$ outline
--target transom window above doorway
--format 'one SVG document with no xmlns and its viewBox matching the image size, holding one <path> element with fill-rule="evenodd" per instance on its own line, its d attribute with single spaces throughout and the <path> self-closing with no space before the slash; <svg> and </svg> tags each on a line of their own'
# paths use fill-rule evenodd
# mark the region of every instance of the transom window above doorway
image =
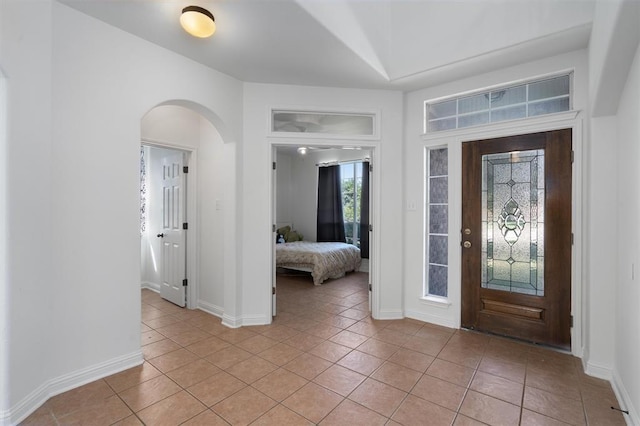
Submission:
<svg viewBox="0 0 640 426">
<path fill-rule="evenodd" d="M 305 135 L 326 138 L 337 137 L 345 139 L 369 139 L 377 137 L 377 113 L 369 113 L 332 112 L 310 111 L 300 111 L 280 109 L 272 109 L 271 114 L 271 126 L 270 131 L 272 135 L 301 137 Z"/>
<path fill-rule="evenodd" d="M 490 123 L 517 119 L 567 111 L 571 110 L 571 81 L 572 73 L 533 81 L 506 86 L 436 101 L 426 101 L 424 109 L 424 133 L 429 133 L 483 125 Z"/>
</svg>

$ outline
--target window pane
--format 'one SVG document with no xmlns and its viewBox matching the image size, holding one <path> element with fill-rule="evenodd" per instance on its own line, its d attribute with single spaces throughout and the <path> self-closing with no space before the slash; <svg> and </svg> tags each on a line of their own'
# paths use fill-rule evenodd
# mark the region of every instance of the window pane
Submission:
<svg viewBox="0 0 640 426">
<path fill-rule="evenodd" d="M 374 135 L 374 115 L 358 114 L 324 113 L 316 112 L 302 112 L 272 111 L 272 131 L 279 132 L 308 133 L 334 134 L 337 135 Z"/>
<path fill-rule="evenodd" d="M 446 176 L 448 173 L 448 153 L 447 149 L 437 149 L 429 151 L 430 155 L 429 156 L 430 159 L 429 164 L 429 176 Z"/>
<path fill-rule="evenodd" d="M 431 178 L 429 181 L 429 200 L 431 204 L 446 204 L 448 201 L 448 177 L 438 177 L 436 178 Z"/>
<path fill-rule="evenodd" d="M 429 115 L 428 119 L 430 120 L 452 116 L 456 115 L 456 99 L 447 101 L 441 102 L 429 105 Z"/>
<path fill-rule="evenodd" d="M 569 97 L 565 98 L 555 99 L 533 103 L 529 104 L 529 116 L 534 116 L 564 111 L 569 111 Z"/>
<path fill-rule="evenodd" d="M 448 231 L 448 206 L 444 205 L 431 205 L 429 211 L 430 209 L 430 213 L 429 222 L 430 222 L 429 231 L 430 233 L 441 234 L 446 234 Z"/>
<path fill-rule="evenodd" d="M 491 111 L 491 121 L 496 122 L 522 118 L 526 117 L 526 105 L 521 105 L 513 107 L 505 108 Z"/>
<path fill-rule="evenodd" d="M 523 85 L 491 92 L 491 107 L 496 108 L 509 105 L 526 102 L 526 85 Z"/>
<path fill-rule="evenodd" d="M 429 265 L 428 277 L 429 281 L 429 294 L 437 296 L 446 297 L 448 292 L 447 285 L 447 274 L 448 268 L 443 266 L 433 265 Z"/>
<path fill-rule="evenodd" d="M 489 122 L 489 111 L 481 113 L 464 116 L 460 116 L 458 120 L 458 127 L 461 128 L 478 125 L 485 124 Z"/>
<path fill-rule="evenodd" d="M 529 101 L 531 101 L 565 95 L 569 95 L 570 87 L 570 80 L 568 75 L 529 84 Z"/>
<path fill-rule="evenodd" d="M 448 265 L 448 236 L 443 236 L 431 235 L 429 238 L 429 262 L 432 263 L 442 265 Z"/>
<path fill-rule="evenodd" d="M 433 132 L 446 130 L 455 129 L 456 127 L 456 117 L 442 120 L 431 121 L 428 123 L 429 127 L 428 128 L 428 132 Z"/>
<path fill-rule="evenodd" d="M 461 98 L 459 99 L 458 110 L 458 114 L 462 114 L 480 111 L 487 110 L 489 107 L 489 98 L 488 94 L 485 93 L 477 95 Z"/>
</svg>

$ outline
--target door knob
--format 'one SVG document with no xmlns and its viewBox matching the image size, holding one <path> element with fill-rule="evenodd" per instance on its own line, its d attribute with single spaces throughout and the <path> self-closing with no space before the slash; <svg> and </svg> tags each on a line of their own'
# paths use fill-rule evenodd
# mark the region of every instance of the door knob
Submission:
<svg viewBox="0 0 640 426">
<path fill-rule="evenodd" d="M 463 243 L 463 247 L 466 248 L 470 248 L 472 245 L 470 241 L 464 241 Z"/>
<path fill-rule="evenodd" d="M 469 228 L 465 228 L 463 232 L 465 235 L 469 235 L 471 234 L 471 230 Z"/>
<path fill-rule="evenodd" d="M 157 234 L 158 239 L 159 238 L 163 238 L 164 237 L 164 233 L 159 233 L 161 234 Z"/>
</svg>

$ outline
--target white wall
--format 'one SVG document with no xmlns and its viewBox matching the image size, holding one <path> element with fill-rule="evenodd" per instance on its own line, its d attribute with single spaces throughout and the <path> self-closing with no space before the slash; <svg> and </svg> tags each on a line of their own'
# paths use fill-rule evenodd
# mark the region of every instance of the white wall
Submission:
<svg viewBox="0 0 640 426">
<path fill-rule="evenodd" d="M 590 122 L 590 164 L 588 202 L 589 220 L 588 224 L 589 250 L 587 254 L 589 297 L 587 301 L 588 323 L 583 363 L 588 373 L 613 380 L 613 385 L 623 407 L 629 410 L 631 424 L 640 424 L 640 372 L 637 361 L 640 357 L 640 315 L 637 308 L 640 296 L 636 277 L 632 280 L 632 270 L 638 263 L 639 233 L 633 226 L 629 227 L 629 217 L 637 217 L 640 209 L 638 202 L 639 179 L 638 170 L 640 132 L 638 126 L 640 88 L 639 83 L 640 3 L 633 0 L 597 1 L 589 49 L 589 92 L 592 118 Z"/>
<path fill-rule="evenodd" d="M 404 244 L 405 296 L 404 300 L 406 316 L 433 322 L 450 327 L 460 327 L 461 291 L 459 281 L 449 283 L 449 306 L 422 300 L 423 290 L 424 191 L 424 155 L 425 143 L 423 139 L 424 101 L 458 94 L 560 71 L 574 70 L 574 91 L 573 102 L 575 110 L 587 110 L 587 63 L 586 51 L 579 51 L 524 64 L 429 88 L 409 93 L 405 96 L 404 196 L 407 203 L 416 204 L 417 210 L 405 209 L 403 238 Z M 460 152 L 449 151 L 449 165 L 453 163 L 456 167 L 450 170 L 450 177 L 457 169 L 460 174 Z M 460 200 L 449 199 L 450 219 L 460 217 Z M 451 242 L 449 246 L 450 258 L 453 249 L 459 249 L 458 243 L 459 229 L 450 233 Z M 449 265 L 457 274 L 460 265 Z M 449 178 L 450 185 L 456 185 L 453 176 Z M 449 188 L 458 194 L 459 188 Z M 578 206 L 580 215 L 584 207 Z"/>
<path fill-rule="evenodd" d="M 243 288 L 243 316 L 244 324 L 270 322 L 271 278 L 272 257 L 271 252 L 270 184 L 271 168 L 271 142 L 280 144 L 288 142 L 281 140 L 273 140 L 267 137 L 270 107 L 310 108 L 379 110 L 381 114 L 381 139 L 367 143 L 376 147 L 374 164 L 379 168 L 380 183 L 372 182 L 379 187 L 379 199 L 374 201 L 379 203 L 380 209 L 378 219 L 380 240 L 385 243 L 380 248 L 378 295 L 374 284 L 374 302 L 378 301 L 377 309 L 381 317 L 402 317 L 402 272 L 400 268 L 402 253 L 401 235 L 397 232 L 402 200 L 401 192 L 402 184 L 401 152 L 402 130 L 402 96 L 401 92 L 254 84 L 247 83 L 244 87 L 244 131 L 242 193 L 243 214 L 242 219 L 244 232 L 251 237 L 251 244 L 246 244 L 242 250 Z M 327 141 L 307 141 L 303 144 L 327 144 Z M 302 144 L 300 140 L 291 140 L 289 143 Z M 332 140 L 333 146 L 339 143 Z"/>
<path fill-rule="evenodd" d="M 11 282 L 10 307 L 10 365 L 3 365 L 0 376 L 9 377 L 9 405 L 1 407 L 13 423 L 53 394 L 140 362 L 140 304 L 139 169 L 140 120 L 152 107 L 169 100 L 189 101 L 215 122 L 231 158 L 230 169 L 235 163 L 235 145 L 242 135 L 242 85 L 236 80 L 142 40 L 55 2 L 2 2 L 2 67 L 9 78 L 9 94 L 8 201 L 11 252 L 7 268 Z M 228 264 L 235 261 L 235 239 L 230 242 Z M 235 191 L 228 203 L 235 206 Z M 225 223 L 234 230 L 236 222 Z M 235 275 L 228 281 L 235 286 Z"/>
<path fill-rule="evenodd" d="M 640 172 L 638 167 L 640 157 L 640 44 L 636 49 L 633 63 L 620 100 L 616 122 L 617 126 L 618 153 L 617 194 L 617 217 L 618 221 L 617 244 L 618 252 L 617 275 L 618 285 L 614 292 L 616 301 L 615 318 L 615 359 L 614 380 L 618 385 L 619 391 L 624 394 L 624 404 L 631 412 L 631 417 L 636 424 L 640 424 L 640 348 L 640 270 L 640 228 L 635 225 L 635 221 L 640 215 Z"/>
<path fill-rule="evenodd" d="M 6 142 L 3 137 L 3 161 L 4 198 L 0 205 L 6 229 L 1 238 L 10 249 L 3 258 L 2 297 L 0 304 L 3 320 L 0 336 L 3 348 L 0 369 L 2 395 L 0 399 L 0 424 L 6 422 L 12 408 L 19 408 L 18 403 L 26 396 L 35 391 L 51 377 L 50 371 L 55 361 L 50 359 L 51 345 L 55 330 L 51 323 L 52 309 L 50 302 L 57 287 L 64 286 L 52 279 L 52 252 L 54 248 L 52 206 L 53 193 L 51 156 L 52 148 L 51 123 L 52 77 L 51 3 L 47 1 L 32 2 L 0 1 L 0 67 L 6 76 L 7 109 L 6 126 Z"/>
</svg>

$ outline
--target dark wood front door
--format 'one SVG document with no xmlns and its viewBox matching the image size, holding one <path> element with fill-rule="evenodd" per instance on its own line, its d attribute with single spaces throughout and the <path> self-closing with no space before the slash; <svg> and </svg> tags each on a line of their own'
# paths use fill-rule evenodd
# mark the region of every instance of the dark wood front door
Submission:
<svg viewBox="0 0 640 426">
<path fill-rule="evenodd" d="M 463 143 L 462 154 L 463 177 L 462 232 L 462 326 L 563 348 L 570 348 L 571 306 L 571 190 L 572 186 L 571 129 Z"/>
</svg>

